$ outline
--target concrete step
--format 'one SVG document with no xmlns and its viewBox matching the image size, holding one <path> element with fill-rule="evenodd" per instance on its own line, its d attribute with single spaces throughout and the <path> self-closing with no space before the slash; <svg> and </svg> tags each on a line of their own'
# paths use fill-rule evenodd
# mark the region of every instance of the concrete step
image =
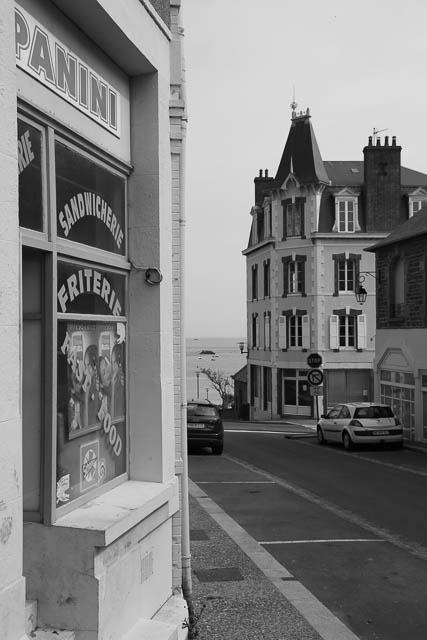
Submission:
<svg viewBox="0 0 427 640">
<path fill-rule="evenodd" d="M 188 628 L 183 624 L 188 616 L 187 606 L 184 599 L 180 596 L 172 596 L 151 620 L 143 619 L 139 620 L 134 627 L 120 640 L 187 640 L 188 636 Z"/>
<path fill-rule="evenodd" d="M 75 640 L 75 633 L 72 631 L 67 631 L 63 630 L 59 631 L 54 629 L 36 629 L 29 634 L 28 633 L 28 638 L 32 640 Z"/>
</svg>

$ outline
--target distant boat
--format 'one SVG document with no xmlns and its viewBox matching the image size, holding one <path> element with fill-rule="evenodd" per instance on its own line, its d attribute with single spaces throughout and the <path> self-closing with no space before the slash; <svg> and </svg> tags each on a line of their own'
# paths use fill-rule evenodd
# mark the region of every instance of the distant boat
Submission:
<svg viewBox="0 0 427 640">
<path fill-rule="evenodd" d="M 210 350 L 203 350 L 199 353 L 202 355 L 215 355 L 215 352 Z"/>
</svg>

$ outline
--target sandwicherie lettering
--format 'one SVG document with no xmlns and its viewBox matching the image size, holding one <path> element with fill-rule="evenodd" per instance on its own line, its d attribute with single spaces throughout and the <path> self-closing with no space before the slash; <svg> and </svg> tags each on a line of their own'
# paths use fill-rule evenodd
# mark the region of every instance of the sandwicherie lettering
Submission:
<svg viewBox="0 0 427 640">
<path fill-rule="evenodd" d="M 58 214 L 58 220 L 60 225 L 64 232 L 65 237 L 68 237 L 71 229 L 76 222 L 86 216 L 95 216 L 107 226 L 113 236 L 118 248 L 120 248 L 123 240 L 124 234 L 116 216 L 106 201 L 100 196 L 92 192 L 83 192 L 73 196 Z"/>
</svg>

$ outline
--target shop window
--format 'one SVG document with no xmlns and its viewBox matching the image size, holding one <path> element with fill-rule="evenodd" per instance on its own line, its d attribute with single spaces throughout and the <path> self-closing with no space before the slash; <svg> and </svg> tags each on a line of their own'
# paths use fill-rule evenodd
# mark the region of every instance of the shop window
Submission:
<svg viewBox="0 0 427 640">
<path fill-rule="evenodd" d="M 401 421 L 405 437 L 412 439 L 414 438 L 415 422 L 415 382 L 413 374 L 397 371 L 392 371 L 380 370 L 380 390 L 381 402 L 392 407 L 395 414 Z"/>
<path fill-rule="evenodd" d="M 57 507 L 61 506 L 83 495 L 88 491 L 118 477 L 126 472 L 126 431 L 125 427 L 126 369 L 125 357 L 126 327 L 123 321 L 124 307 L 125 277 L 77 263 L 59 262 L 58 267 L 58 323 L 57 376 Z M 109 316 L 102 320 L 92 320 L 94 316 Z"/>
<path fill-rule="evenodd" d="M 57 140 L 55 145 L 56 183 L 57 232 L 59 237 L 122 255 L 125 255 L 125 192 L 123 179 L 74 149 Z"/>
<path fill-rule="evenodd" d="M 127 274 L 126 247 L 126 173 L 99 159 L 101 153 L 88 147 L 80 148 L 62 140 L 59 133 L 24 115 L 18 119 L 19 196 L 23 251 L 22 260 L 22 304 L 23 366 L 22 395 L 24 475 L 24 511 L 27 519 L 53 523 L 58 516 L 127 477 L 126 390 L 126 348 L 127 344 L 126 291 Z M 56 153 L 48 157 L 46 150 L 49 141 Z M 43 232 L 43 237 L 35 237 L 34 231 Z"/>
<path fill-rule="evenodd" d="M 44 165 L 46 156 L 44 130 L 31 123 L 25 118 L 18 118 L 18 162 L 19 184 L 19 226 L 36 231 L 43 232 L 45 227 L 45 199 L 44 195 L 45 177 Z"/>
</svg>

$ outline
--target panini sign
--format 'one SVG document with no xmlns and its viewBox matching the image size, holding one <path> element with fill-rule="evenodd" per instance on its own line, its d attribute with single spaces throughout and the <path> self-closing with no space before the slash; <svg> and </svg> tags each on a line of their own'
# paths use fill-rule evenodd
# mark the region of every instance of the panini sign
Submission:
<svg viewBox="0 0 427 640">
<path fill-rule="evenodd" d="M 15 37 L 16 65 L 22 69 L 116 136 L 120 138 L 120 94 L 90 67 L 58 40 L 46 29 L 35 21 L 33 17 L 21 8 L 15 7 Z"/>
</svg>

